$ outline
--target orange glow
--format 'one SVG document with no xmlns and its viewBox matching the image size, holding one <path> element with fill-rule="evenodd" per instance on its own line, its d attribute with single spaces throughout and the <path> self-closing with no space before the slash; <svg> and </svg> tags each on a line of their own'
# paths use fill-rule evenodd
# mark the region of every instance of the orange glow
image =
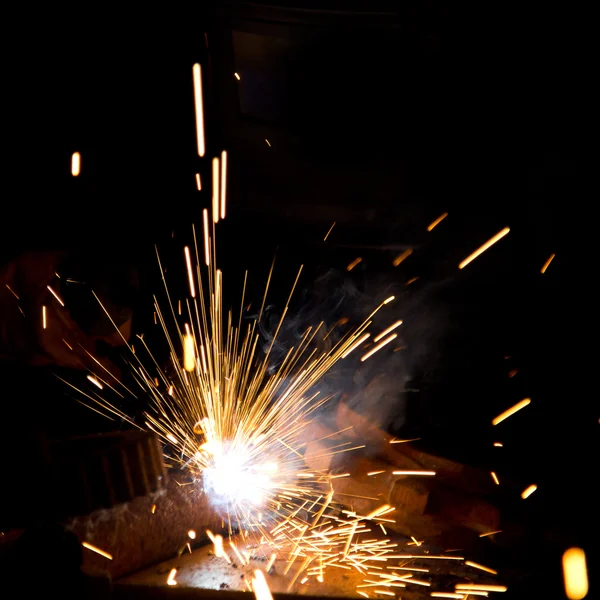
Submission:
<svg viewBox="0 0 600 600">
<path fill-rule="evenodd" d="M 350 271 L 361 262 L 362 262 L 362 258 L 360 257 L 357 258 L 349 264 L 346 266 L 347 271 Z"/>
<path fill-rule="evenodd" d="M 71 160 L 71 170 L 72 176 L 76 177 L 80 175 L 81 169 L 81 156 L 79 152 L 73 152 Z"/>
<path fill-rule="evenodd" d="M 191 297 L 194 298 L 195 296 L 195 287 L 193 274 L 193 270 L 191 260 L 190 250 L 188 246 L 184 247 L 184 251 L 186 262 L 190 292 Z"/>
<path fill-rule="evenodd" d="M 488 249 L 494 244 L 509 233 L 510 229 L 506 227 L 481 246 L 459 264 L 459 269 L 462 269 L 470 263 L 476 258 Z"/>
<path fill-rule="evenodd" d="M 219 175 L 219 158 L 213 158 L 212 163 L 212 184 L 213 188 L 212 197 L 212 206 L 213 222 L 218 224 L 219 218 L 219 207 L 220 199 L 219 186 L 220 182 Z"/>
<path fill-rule="evenodd" d="M 496 425 L 508 418 L 517 412 L 531 403 L 531 399 L 526 398 L 521 401 L 505 411 L 496 417 L 492 420 L 492 424 Z"/>
<path fill-rule="evenodd" d="M 223 219 L 225 218 L 226 210 L 226 193 L 227 171 L 227 153 L 224 149 L 221 154 L 221 170 L 220 193 L 220 218 Z"/>
<path fill-rule="evenodd" d="M 439 592 L 431 592 L 431 597 L 444 598 L 448 598 L 461 600 L 464 598 L 464 594 L 455 593 Z"/>
<path fill-rule="evenodd" d="M 589 586 L 588 581 L 586 559 L 584 551 L 581 548 L 573 547 L 564 552 L 562 559 L 564 584 L 566 595 L 569 600 L 581 600 L 587 595 Z"/>
<path fill-rule="evenodd" d="M 412 254 L 413 250 L 409 248 L 409 249 L 404 250 L 401 254 L 394 259 L 393 263 L 392 263 L 394 267 L 396 267 L 402 263 L 406 258 Z"/>
<path fill-rule="evenodd" d="M 193 76 L 194 98 L 196 122 L 197 146 L 198 156 L 204 157 L 206 148 L 205 147 L 204 117 L 203 112 L 202 72 L 201 74 L 201 65 L 197 63 L 193 65 Z"/>
<path fill-rule="evenodd" d="M 446 211 L 431 223 L 427 226 L 427 231 L 430 232 L 443 220 L 449 215 Z"/>
<path fill-rule="evenodd" d="M 501 530 L 496 530 L 498 531 L 494 531 L 485 533 L 479 535 L 479 537 L 485 537 L 500 533 L 503 531 Z"/>
<path fill-rule="evenodd" d="M 113 560 L 113 556 L 106 552 L 92 545 L 87 542 L 82 542 L 82 546 L 89 550 L 90 550 L 108 559 L 109 560 Z"/>
<path fill-rule="evenodd" d="M 492 478 L 497 485 L 501 485 L 500 484 L 499 480 L 495 472 L 491 472 L 491 474 Z"/>
<path fill-rule="evenodd" d="M 521 495 L 522 499 L 526 499 L 534 493 L 537 489 L 537 485 L 533 484 L 532 484 L 526 488 L 522 493 Z"/>
<path fill-rule="evenodd" d="M 542 267 L 540 272 L 543 274 L 545 273 L 548 267 L 554 258 L 555 256 L 554 252 L 546 261 Z"/>
<path fill-rule="evenodd" d="M 392 331 L 401 325 L 403 322 L 402 320 L 398 320 L 398 321 L 391 325 L 379 334 L 374 338 L 374 342 L 378 342 L 379 340 L 383 338 Z"/>
</svg>

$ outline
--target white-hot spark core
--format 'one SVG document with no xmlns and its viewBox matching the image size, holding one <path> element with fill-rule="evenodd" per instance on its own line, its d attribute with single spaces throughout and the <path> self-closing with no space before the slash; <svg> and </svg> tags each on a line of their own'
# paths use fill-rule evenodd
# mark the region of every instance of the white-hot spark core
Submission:
<svg viewBox="0 0 600 600">
<path fill-rule="evenodd" d="M 205 154 L 205 143 L 204 120 L 203 95 L 202 90 L 202 78 L 201 65 L 197 63 L 193 65 L 193 77 L 194 99 L 195 106 L 196 128 L 197 148 L 198 156 L 203 157 Z"/>
<path fill-rule="evenodd" d="M 81 156 L 79 152 L 73 152 L 71 159 L 71 170 L 72 176 L 76 177 L 80 175 L 81 169 Z"/>
</svg>

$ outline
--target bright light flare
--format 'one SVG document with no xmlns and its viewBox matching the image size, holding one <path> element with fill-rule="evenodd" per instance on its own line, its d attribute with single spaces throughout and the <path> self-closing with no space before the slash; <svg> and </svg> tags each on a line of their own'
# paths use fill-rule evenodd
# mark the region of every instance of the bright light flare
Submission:
<svg viewBox="0 0 600 600">
<path fill-rule="evenodd" d="M 585 553 L 582 548 L 572 547 L 565 551 L 562 558 L 563 575 L 565 591 L 566 595 L 569 600 L 581 600 L 586 597 L 589 588 Z"/>
<path fill-rule="evenodd" d="M 254 572 L 254 576 L 252 580 L 252 586 L 253 590 L 256 600 L 273 600 L 272 595 L 266 580 L 264 574 L 261 570 L 257 569 Z"/>
<path fill-rule="evenodd" d="M 81 154 L 78 152 L 73 152 L 71 159 L 71 170 L 72 176 L 76 177 L 80 175 L 81 169 Z"/>
<path fill-rule="evenodd" d="M 506 227 L 481 246 L 459 264 L 459 269 L 462 269 L 474 260 L 480 255 L 501 239 L 509 233 L 510 229 Z"/>
<path fill-rule="evenodd" d="M 531 398 L 525 398 L 493 419 L 492 422 L 494 426 L 500 423 L 531 403 Z"/>
<path fill-rule="evenodd" d="M 197 151 L 199 156 L 204 157 L 206 149 L 205 144 L 204 118 L 203 109 L 202 73 L 200 64 L 197 63 L 193 65 L 193 83 L 196 125 Z"/>
</svg>

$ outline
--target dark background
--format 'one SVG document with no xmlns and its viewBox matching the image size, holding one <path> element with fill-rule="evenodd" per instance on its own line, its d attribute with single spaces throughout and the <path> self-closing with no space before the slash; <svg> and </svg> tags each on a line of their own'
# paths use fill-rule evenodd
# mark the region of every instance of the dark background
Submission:
<svg viewBox="0 0 600 600">
<path fill-rule="evenodd" d="M 104 8 L 77 15 L 48 10 L 15 18 L 16 41 L 7 54 L 3 145 L 2 262 L 30 249 L 84 248 L 102 256 L 107 250 L 140 268 L 142 286 L 134 296 L 136 332 L 148 326 L 157 273 L 153 245 L 157 242 L 176 263 L 211 194 L 196 191 L 194 173 L 202 172 L 205 189 L 209 188 L 210 158 L 226 147 L 230 158 L 228 215 L 220 234 L 220 255 L 228 282 L 250 267 L 254 289 L 262 288 L 272 256 L 278 247 L 278 273 L 272 302 L 276 313 L 300 261 L 308 264 L 295 307 L 298 323 L 359 316 L 392 292 L 398 295 L 381 326 L 403 317 L 401 352 L 377 360 L 363 378 L 341 373 L 346 391 L 379 372 L 386 372 L 394 408 L 389 417 L 389 430 L 401 436 L 420 436 L 425 449 L 504 474 L 524 487 L 535 481 L 540 489 L 527 501 L 505 499 L 507 507 L 546 528 L 550 522 L 572 542 L 584 545 L 597 501 L 590 482 L 597 457 L 598 409 L 577 381 L 572 365 L 577 349 L 572 297 L 578 291 L 568 266 L 584 193 L 581 182 L 582 148 L 581 71 L 576 18 L 549 9 L 502 13 L 486 9 L 459 12 L 435 2 L 383 3 L 312 3 L 238 2 L 175 13 L 108 14 Z M 191 67 L 195 61 L 203 63 L 208 153 L 203 161 L 196 156 Z M 57 388 L 47 432 L 57 420 L 62 433 L 82 433 L 105 426 L 89 422 Z M 505 225 L 511 233 L 461 272 L 456 265 Z M 532 397 L 531 405 L 495 429 L 490 419 L 524 397 Z M 70 155 L 76 150 L 82 153 L 82 175 L 70 177 Z M 390 263 L 407 246 L 416 251 L 397 269 Z M 450 215 L 430 234 L 425 226 L 446 210 Z M 552 252 L 557 255 L 544 276 L 539 269 Z M 344 267 L 359 255 L 364 261 L 349 274 Z M 333 221 L 337 223 L 326 244 L 321 241 Z"/>
</svg>

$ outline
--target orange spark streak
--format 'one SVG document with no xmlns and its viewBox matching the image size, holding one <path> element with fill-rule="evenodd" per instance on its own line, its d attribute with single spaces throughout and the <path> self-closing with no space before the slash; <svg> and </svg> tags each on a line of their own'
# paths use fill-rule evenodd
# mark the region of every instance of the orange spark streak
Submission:
<svg viewBox="0 0 600 600">
<path fill-rule="evenodd" d="M 391 325 L 375 337 L 373 341 L 376 342 L 380 341 L 380 339 L 384 338 L 386 335 L 401 325 L 402 325 L 403 321 L 402 320 L 398 320 L 398 321 Z"/>
<path fill-rule="evenodd" d="M 476 258 L 488 249 L 494 244 L 509 233 L 510 229 L 506 227 L 481 246 L 459 264 L 459 269 L 462 269 L 470 263 Z"/>
<path fill-rule="evenodd" d="M 202 190 L 202 186 L 201 177 L 200 173 L 196 173 L 195 177 L 196 179 L 197 190 L 200 191 Z"/>
<path fill-rule="evenodd" d="M 219 218 L 219 204 L 220 200 L 219 183 L 219 158 L 213 158 L 212 163 L 212 204 L 213 222 L 218 224 Z"/>
<path fill-rule="evenodd" d="M 63 308 L 65 305 L 63 301 L 57 293 L 48 285 L 47 288 Z"/>
<path fill-rule="evenodd" d="M 177 568 L 172 568 L 169 573 L 167 580 L 167 584 L 172 586 L 178 584 L 175 580 L 175 576 L 177 572 Z"/>
<path fill-rule="evenodd" d="M 489 573 L 496 575 L 499 574 L 494 570 L 488 567 L 486 567 L 480 564 L 470 561 L 465 561 L 465 565 L 482 570 Z"/>
<path fill-rule="evenodd" d="M 349 272 L 361 262 L 362 262 L 362 258 L 361 257 L 357 257 L 355 260 L 348 264 L 346 268 L 348 272 Z"/>
<path fill-rule="evenodd" d="M 412 254 L 413 250 L 409 248 L 409 249 L 404 250 L 401 254 L 394 259 L 393 263 L 392 263 L 394 267 L 396 267 L 402 263 L 406 258 Z"/>
<path fill-rule="evenodd" d="M 333 229 L 336 223 L 335 220 L 333 223 L 326 234 L 323 240 L 324 241 L 326 241 L 328 237 Z"/>
<path fill-rule="evenodd" d="M 73 152 L 71 160 L 71 170 L 72 176 L 76 177 L 80 175 L 81 169 L 81 156 L 79 152 Z"/>
<path fill-rule="evenodd" d="M 537 490 L 537 486 L 536 484 L 532 484 L 526 488 L 522 493 L 521 495 L 522 499 L 526 499 Z"/>
<path fill-rule="evenodd" d="M 497 485 L 500 485 L 500 483 L 498 478 L 495 472 L 491 472 L 491 476 L 494 481 Z"/>
<path fill-rule="evenodd" d="M 507 587 L 499 585 L 469 584 L 456 584 L 455 588 L 457 592 L 462 590 L 467 591 L 492 591 L 503 592 L 507 591 Z"/>
<path fill-rule="evenodd" d="M 204 208 L 203 213 L 203 220 L 204 242 L 204 246 L 205 262 L 206 266 L 209 266 L 210 262 L 209 240 L 208 217 L 208 210 Z"/>
<path fill-rule="evenodd" d="M 191 297 L 194 298 L 195 296 L 195 287 L 193 275 L 193 270 L 191 260 L 191 256 L 189 247 L 185 245 L 184 251 L 186 262 L 190 292 Z"/>
<path fill-rule="evenodd" d="M 584 552 L 581 548 L 573 547 L 564 552 L 562 559 L 564 586 L 568 600 L 582 600 L 587 594 L 589 585 L 588 584 L 586 557 Z"/>
<path fill-rule="evenodd" d="M 220 193 L 220 218 L 225 220 L 226 210 L 226 193 L 227 171 L 227 153 L 224 149 L 221 154 L 221 170 Z"/>
<path fill-rule="evenodd" d="M 370 333 L 365 333 L 354 343 L 342 354 L 342 359 L 346 358 L 349 354 L 359 346 L 367 339 L 370 337 Z"/>
<path fill-rule="evenodd" d="M 204 157 L 206 148 L 205 147 L 204 117 L 203 112 L 202 76 L 200 64 L 197 63 L 193 65 L 193 79 L 194 93 L 195 111 L 196 123 L 197 145 L 197 149 L 199 157 Z"/>
<path fill-rule="evenodd" d="M 42 325 L 43 329 L 46 329 L 47 327 L 47 312 L 46 307 L 44 304 L 42 307 Z"/>
<path fill-rule="evenodd" d="M 521 401 L 505 411 L 493 419 L 492 423 L 494 426 L 498 424 L 514 414 L 531 403 L 531 398 L 526 398 Z"/>
<path fill-rule="evenodd" d="M 436 472 L 435 471 L 413 470 L 400 470 L 398 471 L 393 471 L 393 475 L 412 475 L 431 476 L 435 476 Z"/>
<path fill-rule="evenodd" d="M 364 355 L 360 358 L 361 362 L 365 361 L 379 350 L 396 338 L 398 334 L 393 334 L 380 342 Z"/>
<path fill-rule="evenodd" d="M 548 267 L 554 258 L 555 256 L 554 252 L 546 261 L 542 267 L 540 272 L 543 274 L 545 273 Z"/>
<path fill-rule="evenodd" d="M 87 379 L 97 387 L 102 390 L 103 389 L 103 385 L 97 380 L 97 378 L 91 375 L 87 375 Z"/>
<path fill-rule="evenodd" d="M 113 556 L 106 552 L 87 542 L 82 542 L 82 546 L 89 550 L 90 550 L 108 559 L 109 560 L 113 560 Z"/>
<path fill-rule="evenodd" d="M 443 220 L 448 216 L 448 212 L 445 212 L 427 226 L 427 231 L 430 232 Z"/>
</svg>

